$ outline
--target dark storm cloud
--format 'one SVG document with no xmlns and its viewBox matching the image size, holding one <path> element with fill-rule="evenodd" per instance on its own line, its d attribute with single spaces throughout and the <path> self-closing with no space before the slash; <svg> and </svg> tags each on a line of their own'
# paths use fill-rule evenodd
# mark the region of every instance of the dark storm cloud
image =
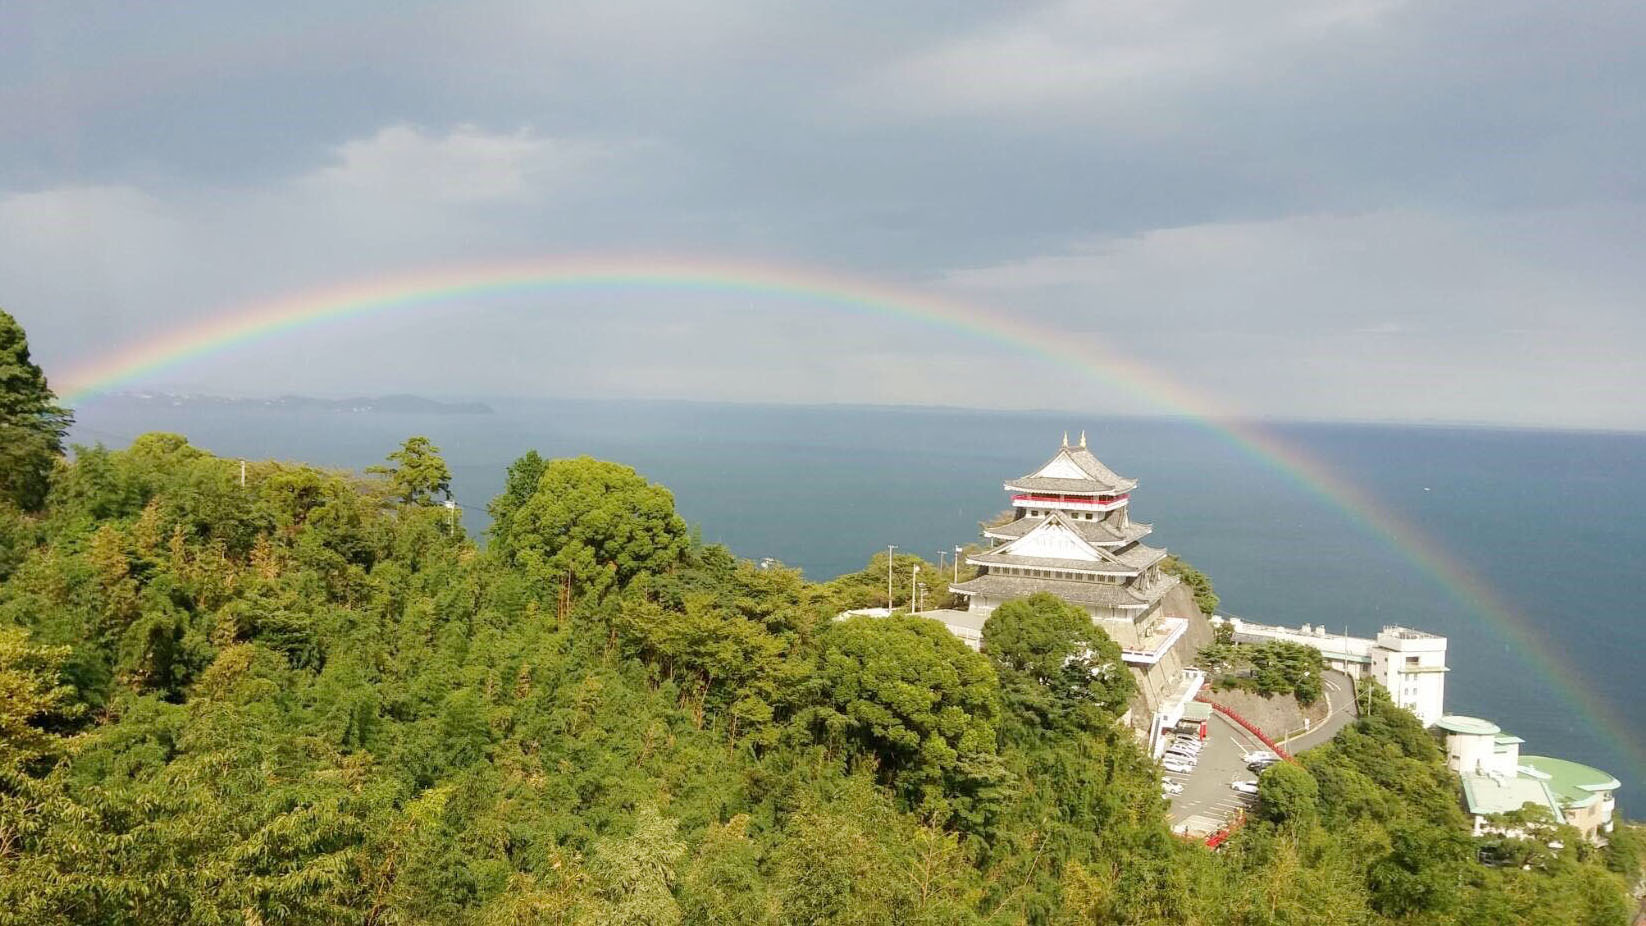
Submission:
<svg viewBox="0 0 1646 926">
<path fill-rule="evenodd" d="M 236 304 L 358 276 L 441 262 L 576 251 L 675 252 L 804 262 L 945 291 L 1116 343 L 1237 406 L 1263 414 L 1646 426 L 1630 396 L 1643 388 L 1641 147 L 1646 15 L 1637 4 L 1425 3 L 1339 0 L 1321 3 L 1095 2 L 953 5 L 593 4 L 122 6 L 91 13 L 52 3 L 24 7 L 0 41 L 0 301 L 24 318 L 48 359 L 67 361 Z M 719 302 L 616 294 L 593 303 L 545 297 L 517 306 L 470 306 L 439 352 L 448 389 L 750 397 L 747 383 L 765 376 L 769 398 L 1129 408 L 1133 401 L 968 340 L 776 305 L 757 326 Z M 175 373 L 202 384 L 261 388 L 351 388 L 350 376 L 431 390 L 396 360 L 430 351 L 422 332 L 386 324 L 313 339 L 301 377 L 277 359 L 298 342 Z M 501 329 L 532 332 L 554 363 L 495 362 Z M 980 370 L 1017 380 L 1005 393 Z"/>
</svg>

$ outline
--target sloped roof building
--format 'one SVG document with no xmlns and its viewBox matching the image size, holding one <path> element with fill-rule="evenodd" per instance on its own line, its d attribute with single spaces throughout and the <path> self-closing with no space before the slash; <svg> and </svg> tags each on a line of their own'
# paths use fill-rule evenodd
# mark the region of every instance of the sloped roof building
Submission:
<svg viewBox="0 0 1646 926">
<path fill-rule="evenodd" d="M 1161 568 L 1167 551 L 1141 543 L 1153 526 L 1130 520 L 1130 500 L 1138 480 L 1117 474 L 1089 452 L 1084 433 L 1073 446 L 1066 437 L 1055 455 L 1033 472 L 1003 483 L 1011 502 L 1011 518 L 983 528 L 992 546 L 966 558 L 979 574 L 949 588 L 968 600 L 968 609 L 979 623 L 1004 602 L 1044 591 L 1080 607 L 1119 644 L 1137 682 L 1150 724 L 1150 743 L 1181 720 L 1184 707 L 1200 689 L 1205 676 L 1185 666 L 1185 634 L 1192 620 L 1205 621 L 1191 603 L 1184 613 L 1169 615 L 1163 605 L 1181 582 Z"/>
</svg>

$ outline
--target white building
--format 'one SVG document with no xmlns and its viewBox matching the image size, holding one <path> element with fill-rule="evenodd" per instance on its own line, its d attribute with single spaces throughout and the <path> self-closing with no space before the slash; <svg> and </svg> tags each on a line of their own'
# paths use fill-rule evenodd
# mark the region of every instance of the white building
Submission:
<svg viewBox="0 0 1646 926">
<path fill-rule="evenodd" d="M 1444 715 L 1444 699 L 1447 641 L 1445 637 L 1398 626 L 1386 626 L 1379 632 L 1371 649 L 1370 675 L 1384 686 L 1398 705 L 1412 712 L 1426 726 L 1432 725 Z"/>
<path fill-rule="evenodd" d="M 1522 738 L 1505 733 L 1494 723 L 1480 718 L 1447 714 L 1433 725 L 1444 735 L 1447 766 L 1461 777 L 1467 809 L 1473 817 L 1475 836 L 1494 831 L 1512 836 L 1525 836 L 1520 830 L 1490 823 L 1489 816 L 1523 809 L 1528 803 L 1546 810 L 1553 822 L 1573 825 L 1589 840 L 1601 844 L 1612 831 L 1616 792 L 1621 782 L 1601 770 L 1559 758 L 1520 754 Z"/>
<path fill-rule="evenodd" d="M 1443 717 L 1447 641 L 1445 637 L 1394 625 L 1384 627 L 1373 639 L 1328 632 L 1326 628 L 1308 625 L 1292 628 L 1260 624 L 1234 617 L 1218 616 L 1213 621 L 1231 627 L 1236 643 L 1255 643 L 1281 641 L 1301 644 L 1319 650 L 1327 667 L 1342 671 L 1356 679 L 1372 678 L 1383 685 L 1396 704 L 1412 712 L 1427 727 Z"/>
</svg>

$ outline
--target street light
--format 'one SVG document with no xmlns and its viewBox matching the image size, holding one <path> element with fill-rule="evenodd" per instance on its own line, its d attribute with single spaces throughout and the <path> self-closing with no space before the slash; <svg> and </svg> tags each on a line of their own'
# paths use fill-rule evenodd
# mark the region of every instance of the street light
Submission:
<svg viewBox="0 0 1646 926">
<path fill-rule="evenodd" d="M 920 568 L 918 564 L 912 567 L 911 578 L 911 614 L 918 613 L 918 603 L 916 596 L 918 587 L 917 582 L 917 578 Z"/>
<path fill-rule="evenodd" d="M 958 565 L 960 556 L 962 552 L 962 547 L 957 544 L 954 548 L 953 568 L 954 570 L 954 581 L 958 582 Z"/>
</svg>

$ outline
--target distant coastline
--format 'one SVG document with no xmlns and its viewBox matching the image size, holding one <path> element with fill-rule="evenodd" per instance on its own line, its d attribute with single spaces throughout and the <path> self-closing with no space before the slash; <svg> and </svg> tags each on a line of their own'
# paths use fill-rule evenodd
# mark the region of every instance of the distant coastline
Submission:
<svg viewBox="0 0 1646 926">
<path fill-rule="evenodd" d="M 336 399 L 294 395 L 265 398 L 230 397 L 202 394 L 163 392 L 125 392 L 108 395 L 106 401 L 167 406 L 177 408 L 212 408 L 260 411 L 328 412 L 359 414 L 487 415 L 495 413 L 491 406 L 481 402 L 445 402 L 415 395 L 400 394 L 372 397 L 348 397 Z"/>
</svg>

